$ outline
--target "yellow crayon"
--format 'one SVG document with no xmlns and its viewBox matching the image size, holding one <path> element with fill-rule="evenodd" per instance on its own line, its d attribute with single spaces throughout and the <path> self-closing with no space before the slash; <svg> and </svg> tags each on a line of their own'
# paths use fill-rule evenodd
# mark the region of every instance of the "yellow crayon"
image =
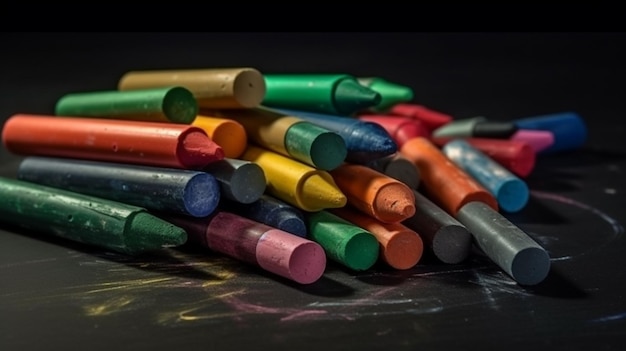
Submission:
<svg viewBox="0 0 626 351">
<path fill-rule="evenodd" d="M 340 190 L 329 173 L 312 167 L 290 158 L 260 147 L 249 145 L 241 158 L 257 164 L 263 169 L 267 182 L 267 193 L 305 211 L 313 212 L 331 208 L 339 208 L 345 206 L 347 202 L 346 196 Z"/>
<path fill-rule="evenodd" d="M 223 148 L 226 158 L 238 158 L 244 151 L 247 145 L 247 134 L 244 127 L 238 122 L 230 119 L 198 115 L 191 124 L 202 129 L 203 129 L 213 141 Z"/>
</svg>

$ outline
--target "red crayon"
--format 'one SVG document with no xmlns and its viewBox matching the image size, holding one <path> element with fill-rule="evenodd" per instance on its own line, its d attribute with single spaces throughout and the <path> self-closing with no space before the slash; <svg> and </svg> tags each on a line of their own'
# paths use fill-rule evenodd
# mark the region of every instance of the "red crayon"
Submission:
<svg viewBox="0 0 626 351">
<path fill-rule="evenodd" d="M 212 141 L 202 129 L 187 125 L 153 122 L 88 118 L 64 117 L 43 115 L 17 114 L 10 117 L 5 124 L 2 131 L 2 139 L 6 148 L 15 154 L 49 156 L 72 158 L 187 169 L 200 169 L 213 162 L 224 158 L 224 150 Z"/>
<path fill-rule="evenodd" d="M 536 159 L 536 152 L 531 146 L 524 142 L 507 139 L 483 138 L 464 138 L 470 145 L 484 153 L 516 175 L 520 177 L 525 177 L 529 175 L 534 168 Z M 433 138 L 432 142 L 438 146 L 442 147 L 453 138 L 443 138 Z"/>
<path fill-rule="evenodd" d="M 259 266 L 265 270 L 302 284 L 309 284 L 315 282 L 322 276 L 326 266 L 326 256 L 324 250 L 318 243 L 281 230 L 226 211 L 219 211 L 206 218 L 194 218 L 187 216 L 179 216 L 163 215 L 164 219 L 182 228 L 187 232 L 189 242 L 202 246 L 236 259 Z"/>
<path fill-rule="evenodd" d="M 383 127 L 392 138 L 399 148 L 403 146 L 405 142 L 416 137 L 421 137 L 430 138 L 431 134 L 430 130 L 420 120 L 407 117 L 386 115 L 361 115 L 357 117 L 363 121 L 376 123 Z"/>
<path fill-rule="evenodd" d="M 422 121 L 427 128 L 432 131 L 452 121 L 453 117 L 449 115 L 430 109 L 422 105 L 404 103 L 395 105 L 390 109 L 389 113 L 393 115 L 403 116 L 408 117 Z"/>
</svg>

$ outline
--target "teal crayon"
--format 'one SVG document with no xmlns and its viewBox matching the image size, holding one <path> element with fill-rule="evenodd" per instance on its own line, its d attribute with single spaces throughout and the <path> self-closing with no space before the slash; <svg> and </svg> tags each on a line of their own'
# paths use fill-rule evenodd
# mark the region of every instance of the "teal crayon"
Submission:
<svg viewBox="0 0 626 351">
<path fill-rule="evenodd" d="M 291 109 L 337 115 L 348 116 L 361 110 L 378 105 L 382 98 L 380 94 L 373 90 L 360 84 L 355 77 L 345 74 L 265 74 L 266 92 L 262 105 L 269 107 Z"/>
<path fill-rule="evenodd" d="M 126 254 L 138 254 L 142 252 L 183 245 L 187 239 L 186 231 L 149 213 L 143 208 L 118 202 L 19 180 L 0 177 L 0 221 L 20 227 Z"/>
<path fill-rule="evenodd" d="M 53 187 L 108 199 L 146 208 L 150 210 L 168 211 L 196 217 L 205 217 L 212 213 L 218 205 L 221 194 L 217 180 L 210 174 L 198 171 L 178 169 L 72 159 L 40 157 L 27 157 L 20 164 L 17 175 L 18 179 Z"/>
</svg>

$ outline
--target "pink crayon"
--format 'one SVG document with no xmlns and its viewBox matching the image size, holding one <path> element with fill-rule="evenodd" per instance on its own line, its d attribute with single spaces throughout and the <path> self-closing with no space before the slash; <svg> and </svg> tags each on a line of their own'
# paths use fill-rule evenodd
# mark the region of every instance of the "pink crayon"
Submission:
<svg viewBox="0 0 626 351">
<path fill-rule="evenodd" d="M 166 220 L 186 230 L 189 242 L 212 250 L 242 261 L 256 265 L 268 271 L 301 284 L 309 284 L 315 282 L 322 276 L 326 266 L 326 256 L 324 250 L 318 243 L 246 218 L 229 212 L 218 211 L 209 217 L 201 218 L 194 218 L 186 216 L 180 216 L 160 215 Z"/>
<path fill-rule="evenodd" d="M 546 149 L 554 144 L 554 135 L 551 131 L 536 130 L 524 129 L 520 129 L 508 139 L 510 140 L 523 142 L 529 145 L 537 154 L 541 151 Z"/>
</svg>

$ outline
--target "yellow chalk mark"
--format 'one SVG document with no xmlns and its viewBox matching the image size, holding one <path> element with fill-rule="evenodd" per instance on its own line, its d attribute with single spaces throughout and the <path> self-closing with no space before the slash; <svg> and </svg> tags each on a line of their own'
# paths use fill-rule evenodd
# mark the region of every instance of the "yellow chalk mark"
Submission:
<svg viewBox="0 0 626 351">
<path fill-rule="evenodd" d="M 85 292 L 85 294 L 90 294 L 103 292 L 124 289 L 133 289 L 142 288 L 148 285 L 169 281 L 173 280 L 173 277 L 162 277 L 164 278 L 143 279 L 139 279 L 123 281 L 115 282 L 110 282 L 99 284 L 102 288 L 95 289 Z"/>
<path fill-rule="evenodd" d="M 126 296 L 121 296 L 119 297 L 113 298 L 98 304 L 89 305 L 84 307 L 85 313 L 88 316 L 103 316 L 112 314 L 123 310 L 125 306 L 129 305 L 133 302 L 134 298 Z"/>
</svg>

